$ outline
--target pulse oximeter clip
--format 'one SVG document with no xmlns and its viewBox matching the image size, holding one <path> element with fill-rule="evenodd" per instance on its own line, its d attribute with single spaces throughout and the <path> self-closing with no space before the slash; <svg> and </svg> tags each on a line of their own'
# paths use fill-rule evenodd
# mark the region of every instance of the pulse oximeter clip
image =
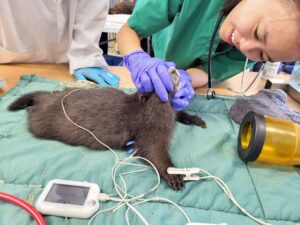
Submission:
<svg viewBox="0 0 300 225">
<path fill-rule="evenodd" d="M 196 175 L 193 175 L 200 172 L 200 169 L 198 168 L 179 168 L 169 167 L 167 170 L 168 174 L 175 174 L 180 175 L 184 175 L 186 176 L 182 179 L 185 181 L 195 181 L 200 180 L 200 176 Z"/>
</svg>

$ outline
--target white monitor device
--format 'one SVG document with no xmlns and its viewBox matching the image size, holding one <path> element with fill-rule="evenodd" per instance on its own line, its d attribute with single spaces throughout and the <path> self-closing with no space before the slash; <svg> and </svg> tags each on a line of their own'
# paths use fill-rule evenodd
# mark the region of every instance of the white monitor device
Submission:
<svg viewBox="0 0 300 225">
<path fill-rule="evenodd" d="M 99 206 L 98 196 L 100 192 L 99 186 L 97 184 L 85 182 L 74 181 L 66 180 L 55 179 L 48 182 L 38 199 L 36 205 L 37 210 L 43 214 L 50 215 L 66 217 L 79 218 L 89 218 L 98 210 Z"/>
</svg>

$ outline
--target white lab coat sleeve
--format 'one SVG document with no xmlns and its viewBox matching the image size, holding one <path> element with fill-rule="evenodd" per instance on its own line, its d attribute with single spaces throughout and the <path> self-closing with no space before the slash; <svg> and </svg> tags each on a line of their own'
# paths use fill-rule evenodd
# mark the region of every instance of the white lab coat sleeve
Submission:
<svg viewBox="0 0 300 225">
<path fill-rule="evenodd" d="M 74 71 L 79 68 L 88 67 L 99 67 L 107 69 L 107 64 L 103 57 L 103 51 L 99 47 L 99 42 L 101 35 L 103 29 L 105 25 L 108 12 L 108 0 L 78 0 L 74 21 L 74 25 L 71 34 L 71 43 L 70 48 L 68 52 L 68 56 L 70 68 L 70 74 L 74 74 Z"/>
</svg>

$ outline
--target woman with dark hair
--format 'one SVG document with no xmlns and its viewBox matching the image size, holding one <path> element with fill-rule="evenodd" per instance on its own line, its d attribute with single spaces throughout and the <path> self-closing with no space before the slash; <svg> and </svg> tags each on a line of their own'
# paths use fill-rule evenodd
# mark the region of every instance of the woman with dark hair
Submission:
<svg viewBox="0 0 300 225">
<path fill-rule="evenodd" d="M 231 0 L 227 1 L 179 0 L 144 0 L 137 3 L 132 15 L 117 35 L 117 39 L 120 52 L 124 55 L 125 66 L 130 70 L 134 82 L 139 92 L 148 92 L 155 91 L 162 101 L 168 101 L 168 93 L 174 89 L 167 69 L 171 66 L 176 66 L 179 70 L 181 87 L 170 101 L 178 111 L 186 107 L 194 93 L 192 87 L 199 87 L 207 84 L 208 58 L 211 38 L 217 22 L 221 23 L 212 46 L 211 56 L 212 62 L 212 79 L 222 82 L 243 70 L 245 58 L 256 61 L 294 61 L 300 59 L 299 34 L 300 19 L 299 0 Z M 140 48 L 140 38 L 152 35 L 152 42 L 155 58 L 151 57 Z M 225 16 L 220 18 L 220 13 Z"/>
</svg>

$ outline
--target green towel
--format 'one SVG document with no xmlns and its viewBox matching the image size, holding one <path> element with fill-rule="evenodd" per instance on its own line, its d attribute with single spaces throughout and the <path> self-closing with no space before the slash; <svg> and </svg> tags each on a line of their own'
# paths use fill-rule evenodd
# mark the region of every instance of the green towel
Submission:
<svg viewBox="0 0 300 225">
<path fill-rule="evenodd" d="M 200 167 L 221 178 L 228 185 L 239 204 L 256 217 L 264 219 L 273 224 L 284 225 L 300 223 L 300 182 L 299 169 L 291 167 L 277 167 L 252 163 L 247 165 L 239 159 L 236 151 L 238 124 L 231 120 L 227 110 L 234 104 L 234 100 L 208 100 L 202 95 L 196 95 L 187 109 L 188 112 L 201 116 L 207 123 L 207 129 L 177 123 L 175 129 L 170 152 L 173 161 L 177 167 Z M 56 141 L 36 139 L 27 129 L 26 110 L 10 112 L 6 110 L 7 106 L 18 97 L 26 93 L 38 90 L 46 90 L 51 91 L 64 89 L 59 82 L 42 78 L 35 75 L 25 75 L 13 89 L 0 98 L 0 190 L 17 196 L 34 204 L 42 190 L 43 186 L 50 180 L 56 178 L 93 182 L 98 184 L 103 192 L 117 196 L 111 178 L 111 170 L 113 163 L 113 154 L 109 151 L 93 151 L 83 147 L 73 147 Z M 159 189 L 149 197 L 158 196 L 165 197 L 178 203 L 186 212 L 193 222 L 212 223 L 226 223 L 230 225 L 252 225 L 257 224 L 242 213 L 213 181 L 187 182 L 184 189 L 178 192 L 171 190 L 162 179 Z M 163 224 L 182 225 L 186 224 L 185 219 L 177 209 L 166 203 L 147 203 L 137 208 L 151 224 Z M 0 224 L 18 225 L 17 224 L 31 225 L 36 224 L 25 211 L 11 204 L 0 201 Z M 145 191 L 155 183 L 155 177 L 150 170 L 147 175 L 139 175 L 129 176 L 127 181 L 129 193 L 136 195 Z M 112 215 L 100 214 L 92 224 L 126 224 L 125 217 L 125 206 Z M 52 216 L 45 216 L 48 225 L 86 225 L 88 220 L 76 219 L 68 219 Z M 132 225 L 142 224 L 141 220 L 131 212 L 129 216 Z M 111 207 L 117 203 L 112 202 L 100 203 L 100 209 Z M 119 157 L 125 157 L 126 153 L 118 151 Z"/>
</svg>

